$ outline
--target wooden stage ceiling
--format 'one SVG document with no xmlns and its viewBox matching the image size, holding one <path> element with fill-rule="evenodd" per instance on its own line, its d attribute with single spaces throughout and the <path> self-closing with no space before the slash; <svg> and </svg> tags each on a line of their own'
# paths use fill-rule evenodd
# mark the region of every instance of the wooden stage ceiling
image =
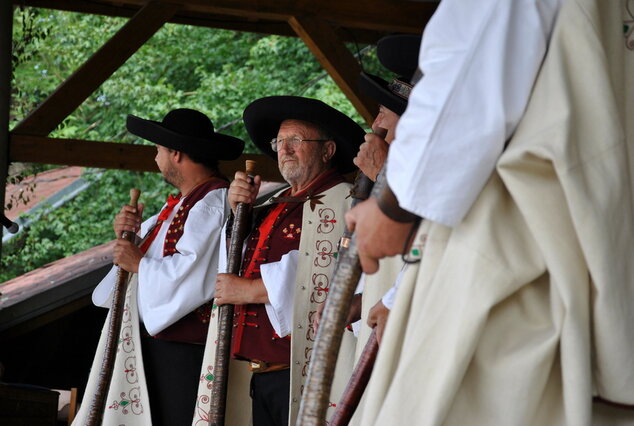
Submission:
<svg viewBox="0 0 634 426">
<path fill-rule="evenodd" d="M 0 179 L 5 180 L 8 164 L 12 162 L 26 162 L 148 171 L 157 171 L 152 147 L 118 143 L 48 138 L 50 133 L 167 22 L 243 31 L 300 37 L 305 43 L 366 121 L 370 124 L 377 110 L 377 104 L 360 93 L 356 86 L 356 78 L 362 69 L 344 43 L 353 39 L 365 43 L 374 43 L 381 37 L 390 33 L 420 33 L 437 7 L 438 1 L 374 0 L 357 1 L 347 0 L 175 0 L 169 1 L 125 0 L 13 0 L 13 4 L 105 15 L 129 17 L 129 21 L 46 99 L 6 136 L 0 138 L 0 151 L 9 153 L 1 158 Z M 245 158 L 257 157 L 259 170 L 266 180 L 280 180 L 276 164 L 269 159 L 256 155 L 245 155 L 240 159 L 224 165 L 225 172 L 243 168 Z M 3 17 L 0 26 L 6 23 L 12 6 L 1 5 Z M 6 47 L 7 32 L 0 34 Z M 0 65 L 7 67 L 6 58 Z M 0 125 L 8 121 L 3 116 Z M 7 54 L 0 48 L 0 56 Z M 0 187 L 0 196 L 5 194 Z"/>
</svg>

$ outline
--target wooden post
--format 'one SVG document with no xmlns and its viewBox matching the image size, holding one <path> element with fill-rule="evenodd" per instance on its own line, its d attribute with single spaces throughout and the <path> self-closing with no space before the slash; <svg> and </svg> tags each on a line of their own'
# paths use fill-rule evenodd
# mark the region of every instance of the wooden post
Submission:
<svg viewBox="0 0 634 426">
<path fill-rule="evenodd" d="M 5 200 L 6 180 L 8 175 L 9 157 L 9 130 L 11 87 L 12 55 L 12 35 L 13 5 L 11 1 L 2 1 L 0 4 L 0 200 L 2 203 L 0 213 L 4 212 Z M 1 253 L 2 243 L 0 238 L 0 257 Z"/>
</svg>

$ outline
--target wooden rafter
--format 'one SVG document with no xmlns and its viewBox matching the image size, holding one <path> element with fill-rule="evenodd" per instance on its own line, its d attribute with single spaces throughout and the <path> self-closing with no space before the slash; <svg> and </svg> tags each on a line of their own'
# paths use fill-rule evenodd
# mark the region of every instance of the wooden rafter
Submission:
<svg viewBox="0 0 634 426">
<path fill-rule="evenodd" d="M 330 0 L 308 1 L 286 0 L 171 0 L 171 4 L 179 4 L 182 8 L 173 19 L 187 16 L 191 19 L 205 20 L 210 19 L 210 26 L 215 27 L 211 19 L 224 19 L 220 17 L 234 17 L 244 22 L 272 21 L 285 22 L 292 16 L 310 15 L 326 20 L 335 28 L 362 29 L 385 32 L 421 33 L 423 27 L 438 6 L 436 2 L 421 2 L 402 0 L 366 0 L 362 3 L 352 0 Z M 84 0 L 12 0 L 16 4 L 25 4 L 30 6 L 59 9 L 80 12 L 119 15 L 120 11 L 140 9 L 148 0 L 96 0 L 88 2 Z"/>
<path fill-rule="evenodd" d="M 152 1 L 144 7 L 74 73 L 63 83 L 35 110 L 14 128 L 14 132 L 23 134 L 42 135 L 47 135 L 53 130 L 69 115 L 128 59 L 133 54 L 175 13 L 179 6 Z"/>
<path fill-rule="evenodd" d="M 376 102 L 360 92 L 357 86 L 357 79 L 362 69 L 346 46 L 336 35 L 325 21 L 312 17 L 291 17 L 288 22 L 310 49 L 322 66 L 330 75 L 367 123 L 371 124 L 378 111 L 378 106 Z"/>
<path fill-rule="evenodd" d="M 13 133 L 10 139 L 10 162 L 29 162 L 47 164 L 74 165 L 78 166 L 139 171 L 159 172 L 154 159 L 156 152 L 155 146 L 70 139 L 59 139 L 29 135 L 21 135 Z M 281 182 L 282 179 L 276 162 L 267 156 L 255 154 L 243 154 L 239 159 L 232 161 L 220 162 L 220 171 L 228 177 L 233 177 L 235 170 L 242 170 L 247 159 L 258 161 L 258 172 L 264 180 Z"/>
<path fill-rule="evenodd" d="M 417 2 L 402 0 L 367 0 L 361 5 L 353 0 L 275 0 L 169 0 L 169 4 L 158 0 L 11 0 L 14 4 L 112 16 L 132 16 L 130 21 L 65 82 L 42 104 L 13 129 L 9 146 L 9 161 L 18 161 L 139 170 L 156 171 L 152 154 L 144 146 L 74 140 L 57 140 L 32 136 L 46 136 L 67 117 L 166 22 L 172 22 L 245 31 L 300 36 L 367 122 L 371 123 L 376 111 L 376 103 L 359 93 L 356 82 L 360 67 L 342 42 L 352 40 L 372 43 L 387 32 L 420 32 L 437 7 L 435 2 Z M 274 161 L 258 156 L 265 179 L 277 181 L 280 177 Z M 226 163 L 223 170 L 242 169 L 244 163 L 242 158 L 234 163 Z"/>
<path fill-rule="evenodd" d="M 201 13 L 194 11 L 178 11 L 168 22 L 173 23 L 237 31 L 297 37 L 296 33 L 291 29 L 286 20 L 278 21 L 267 20 L 233 15 L 223 15 L 211 13 Z M 125 7 L 114 4 L 101 3 L 72 0 L 68 1 L 50 0 L 27 0 L 22 3 L 36 7 L 59 10 L 94 14 L 117 17 L 131 17 L 138 12 L 138 6 L 131 6 Z M 355 42 L 367 44 L 374 44 L 381 37 L 385 35 L 390 31 L 379 31 L 361 28 L 348 28 L 340 26 L 334 28 L 340 38 L 347 42 Z"/>
</svg>

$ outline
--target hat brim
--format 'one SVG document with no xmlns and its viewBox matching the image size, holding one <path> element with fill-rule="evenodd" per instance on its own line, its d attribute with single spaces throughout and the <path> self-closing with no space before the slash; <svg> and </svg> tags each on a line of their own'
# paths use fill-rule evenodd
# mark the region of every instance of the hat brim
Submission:
<svg viewBox="0 0 634 426">
<path fill-rule="evenodd" d="M 314 124 L 321 128 L 333 138 L 337 147 L 332 161 L 333 167 L 342 173 L 350 172 L 356 168 L 352 161 L 358 151 L 359 146 L 364 140 L 365 131 L 354 121 L 342 113 L 319 100 L 293 96 L 272 96 L 259 99 L 248 105 L 243 114 L 243 119 L 247 132 L 256 146 L 265 154 L 277 160 L 277 155 L 270 146 L 270 140 L 276 137 L 281 123 L 290 119 L 306 121 Z"/>
<path fill-rule="evenodd" d="M 393 93 L 388 87 L 388 82 L 377 76 L 363 72 L 358 76 L 358 85 L 361 91 L 375 100 L 380 104 L 389 109 L 398 115 L 402 115 L 406 108 L 409 101 Z"/>
<path fill-rule="evenodd" d="M 219 133 L 212 133 L 209 138 L 201 138 L 182 135 L 164 127 L 162 123 L 156 121 L 145 119 L 132 115 L 128 115 L 126 123 L 127 129 L 133 134 L 151 142 L 165 147 L 196 156 L 198 158 L 208 160 L 218 160 L 229 161 L 237 159 L 243 151 L 244 143 L 241 139 Z"/>
</svg>

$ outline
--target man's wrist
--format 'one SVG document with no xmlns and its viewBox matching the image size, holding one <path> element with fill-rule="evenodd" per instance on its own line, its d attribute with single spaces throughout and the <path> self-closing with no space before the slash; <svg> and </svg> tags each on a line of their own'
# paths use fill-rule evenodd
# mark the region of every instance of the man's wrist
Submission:
<svg viewBox="0 0 634 426">
<path fill-rule="evenodd" d="M 390 188 L 386 183 L 381 192 L 377 198 L 377 204 L 382 213 L 392 220 L 401 223 L 412 223 L 419 219 L 419 216 L 401 208 L 396 197 Z"/>
</svg>

